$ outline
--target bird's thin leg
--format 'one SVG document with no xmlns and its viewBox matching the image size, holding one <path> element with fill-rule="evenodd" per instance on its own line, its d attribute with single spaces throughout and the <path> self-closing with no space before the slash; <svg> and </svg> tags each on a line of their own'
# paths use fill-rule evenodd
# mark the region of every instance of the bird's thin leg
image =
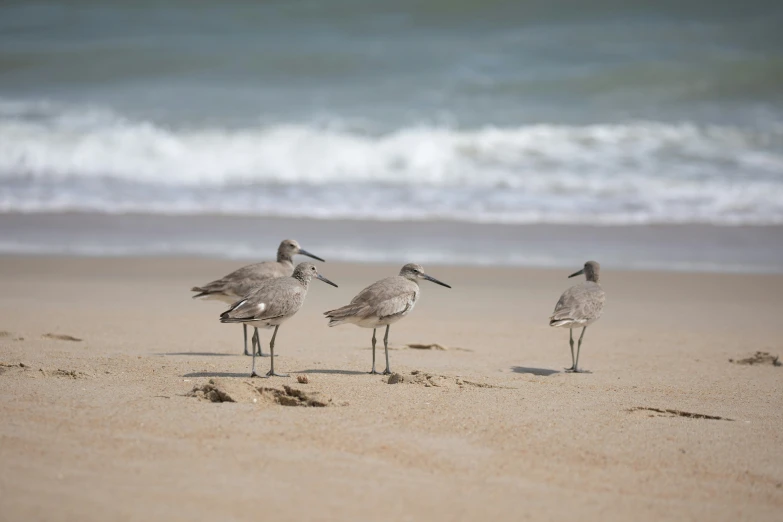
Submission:
<svg viewBox="0 0 783 522">
<path fill-rule="evenodd" d="M 385 375 L 391 374 L 389 362 L 388 345 L 388 337 L 390 326 L 391 325 L 387 325 L 384 337 L 384 343 L 386 363 L 386 368 L 383 373 Z"/>
<path fill-rule="evenodd" d="M 253 341 L 253 349 L 257 348 L 258 356 L 263 357 L 268 356 L 264 354 L 262 350 L 260 339 L 257 327 L 254 327 L 254 333 L 252 341 Z"/>
<path fill-rule="evenodd" d="M 375 350 L 376 346 L 376 329 L 373 329 L 372 344 L 372 369 L 370 373 L 371 374 L 378 374 L 380 373 L 376 371 L 375 363 L 376 359 L 376 354 Z"/>
<path fill-rule="evenodd" d="M 248 353 L 247 346 L 247 325 L 243 323 L 244 343 L 244 356 L 248 356 L 252 354 Z"/>
<path fill-rule="evenodd" d="M 288 374 L 279 374 L 275 373 L 274 368 L 274 345 L 275 339 L 279 326 L 280 325 L 276 325 L 273 335 L 271 339 L 269 348 L 270 350 L 270 371 L 266 374 L 268 377 L 273 376 L 284 377 L 288 377 Z"/>
<path fill-rule="evenodd" d="M 583 337 L 586 330 L 586 325 L 583 329 L 581 334 L 578 340 L 576 358 L 573 371 L 577 373 L 579 373 L 583 371 L 578 369 L 578 361 Z"/>
<path fill-rule="evenodd" d="M 252 363 L 252 368 L 250 377 L 258 377 L 258 375 L 255 370 L 256 352 L 255 348 L 252 351 L 252 358 L 253 356 Z"/>
<path fill-rule="evenodd" d="M 572 366 L 569 368 L 564 369 L 568 372 L 572 372 L 575 368 L 574 347 L 573 335 L 573 331 L 570 327 L 569 330 L 569 341 L 571 350 L 572 360 Z"/>
</svg>

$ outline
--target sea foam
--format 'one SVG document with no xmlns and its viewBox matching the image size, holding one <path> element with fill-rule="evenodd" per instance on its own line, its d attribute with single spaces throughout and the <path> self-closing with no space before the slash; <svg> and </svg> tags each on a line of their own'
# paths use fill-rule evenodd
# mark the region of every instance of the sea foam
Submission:
<svg viewBox="0 0 783 522">
<path fill-rule="evenodd" d="M 438 219 L 509 223 L 539 222 L 775 224 L 783 222 L 783 128 L 757 129 L 643 121 L 578 126 L 542 124 L 507 127 L 452 128 L 428 125 L 412 126 L 381 133 L 360 132 L 336 125 L 280 123 L 247 128 L 173 127 L 131 119 L 106 110 L 64 108 L 56 105 L 0 103 L 0 212 L 88 211 L 187 214 L 212 213 L 331 218 L 391 219 Z"/>
</svg>

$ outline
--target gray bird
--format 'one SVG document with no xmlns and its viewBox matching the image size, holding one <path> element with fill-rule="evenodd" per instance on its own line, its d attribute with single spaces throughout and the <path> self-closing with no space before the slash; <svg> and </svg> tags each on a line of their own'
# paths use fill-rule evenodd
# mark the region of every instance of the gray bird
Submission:
<svg viewBox="0 0 783 522">
<path fill-rule="evenodd" d="M 562 295 L 556 305 L 553 314 L 550 318 L 550 326 L 568 328 L 570 333 L 570 344 L 572 359 L 572 367 L 565 370 L 569 372 L 582 372 L 578 368 L 579 353 L 586 328 L 601 317 L 605 300 L 605 294 L 599 283 L 600 264 L 595 261 L 587 261 L 583 269 L 571 274 L 569 278 L 583 274 L 587 277 L 585 282 L 574 286 L 566 290 Z M 576 358 L 574 354 L 573 328 L 582 327 L 582 333 L 579 337 Z"/>
<path fill-rule="evenodd" d="M 420 295 L 418 279 L 424 279 L 449 288 L 450 286 L 424 273 L 420 265 L 411 263 L 403 266 L 398 276 L 385 278 L 371 285 L 360 292 L 348 305 L 323 313 L 329 320 L 330 327 L 346 323 L 351 323 L 363 328 L 373 328 L 372 344 L 373 356 L 373 361 L 371 374 L 378 374 L 375 367 L 376 328 L 386 326 L 384 341 L 386 368 L 382 374 L 390 374 L 388 347 L 388 338 L 390 325 L 405 317 L 413 308 Z"/>
<path fill-rule="evenodd" d="M 213 299 L 232 304 L 251 293 L 259 284 L 269 279 L 290 276 L 294 271 L 293 255 L 304 255 L 325 262 L 323 259 L 302 249 L 296 240 L 287 239 L 281 242 L 277 254 L 277 262 L 268 261 L 245 266 L 219 279 L 200 287 L 194 287 L 190 290 L 198 293 L 192 298 Z M 259 356 L 265 356 L 262 351 L 256 328 L 252 340 L 252 347 L 254 355 L 257 347 Z M 247 349 L 247 325 L 243 325 L 244 341 L 244 355 L 249 355 Z"/>
<path fill-rule="evenodd" d="M 321 280 L 330 285 L 337 287 L 337 285 L 319 274 L 314 264 L 307 262 L 303 262 L 298 265 L 291 276 L 267 280 L 262 282 L 247 296 L 234 304 L 220 316 L 221 323 L 236 323 L 249 324 L 255 328 L 275 328 L 270 342 L 271 364 L 267 377 L 274 376 L 287 377 L 287 374 L 277 374 L 274 370 L 274 344 L 279 325 L 295 315 L 304 303 L 310 283 L 313 277 Z M 255 369 L 255 353 L 254 351 L 251 377 L 257 376 Z"/>
</svg>

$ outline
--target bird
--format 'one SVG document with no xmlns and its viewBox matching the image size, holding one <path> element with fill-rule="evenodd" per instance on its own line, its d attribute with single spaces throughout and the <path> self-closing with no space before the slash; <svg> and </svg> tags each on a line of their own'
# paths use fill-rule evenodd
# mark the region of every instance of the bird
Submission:
<svg viewBox="0 0 783 522">
<path fill-rule="evenodd" d="M 260 262 L 242 267 L 219 279 L 202 286 L 193 287 L 190 291 L 197 292 L 193 299 L 219 300 L 229 304 L 233 304 L 253 291 L 261 282 L 274 278 L 290 276 L 294 271 L 293 255 L 303 255 L 324 262 L 325 260 L 301 248 L 297 241 L 288 238 L 280 243 L 277 253 L 277 261 Z M 266 356 L 262 351 L 256 328 L 251 342 L 254 353 L 258 346 L 258 356 Z M 243 325 L 244 341 L 244 355 L 249 355 L 247 348 L 247 325 Z"/>
<path fill-rule="evenodd" d="M 388 345 L 388 338 L 390 325 L 400 320 L 411 312 L 420 295 L 419 280 L 423 279 L 451 289 L 451 286 L 425 274 L 421 264 L 410 263 L 403 266 L 398 276 L 389 277 L 376 282 L 363 290 L 347 305 L 324 313 L 329 320 L 328 326 L 332 327 L 345 323 L 354 324 L 360 327 L 373 329 L 372 343 L 373 357 L 371 374 L 377 374 L 375 363 L 376 329 L 386 325 L 384 340 L 386 367 L 383 374 L 387 375 L 391 373 L 389 362 Z"/>
<path fill-rule="evenodd" d="M 570 333 L 570 344 L 572 359 L 572 366 L 566 369 L 567 372 L 581 373 L 583 371 L 578 368 L 579 353 L 586 328 L 601 317 L 605 300 L 605 294 L 599 282 L 600 274 L 600 264 L 595 261 L 587 261 L 582 269 L 568 276 L 570 278 L 584 274 L 587 281 L 571 287 L 562 294 L 556 305 L 553 313 L 549 321 L 550 326 L 568 328 Z M 574 355 L 573 329 L 583 327 L 578 342 L 576 357 Z"/>
<path fill-rule="evenodd" d="M 287 377 L 287 374 L 277 374 L 274 370 L 274 345 L 279 325 L 296 314 L 303 304 L 311 281 L 313 277 L 337 288 L 337 285 L 320 274 L 314 264 L 307 262 L 303 262 L 298 265 L 291 276 L 267 280 L 260 283 L 249 295 L 233 304 L 229 309 L 220 315 L 220 323 L 237 323 L 248 324 L 256 328 L 275 328 L 270 343 L 270 370 L 265 376 Z M 251 377 L 258 377 L 255 368 L 255 352 L 254 350 Z"/>
</svg>

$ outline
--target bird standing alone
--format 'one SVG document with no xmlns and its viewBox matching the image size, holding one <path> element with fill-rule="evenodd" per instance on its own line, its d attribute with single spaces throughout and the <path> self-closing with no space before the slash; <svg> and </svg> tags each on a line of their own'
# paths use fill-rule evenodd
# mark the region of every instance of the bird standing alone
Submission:
<svg viewBox="0 0 783 522">
<path fill-rule="evenodd" d="M 579 354 L 583 337 L 587 327 L 601 317 L 605 300 L 605 294 L 599 282 L 600 272 L 600 264 L 595 261 L 589 261 L 585 263 L 584 268 L 568 276 L 569 278 L 584 274 L 587 281 L 567 289 L 561 296 L 555 307 L 554 312 L 550 319 L 549 326 L 568 328 L 570 333 L 570 344 L 572 359 L 572 366 L 565 371 L 579 373 L 583 371 L 578 369 Z M 582 327 L 582 333 L 579 337 L 576 358 L 574 354 L 573 328 Z"/>
<path fill-rule="evenodd" d="M 330 327 L 346 323 L 354 324 L 360 327 L 373 329 L 372 343 L 373 359 L 371 374 L 378 374 L 375 367 L 376 328 L 386 326 L 384 341 L 386 368 L 382 374 L 390 374 L 388 347 L 388 338 L 390 325 L 405 317 L 413 308 L 420 295 L 419 280 L 423 279 L 451 289 L 451 286 L 425 274 L 421 265 L 411 263 L 403 266 L 398 276 L 388 277 L 373 284 L 363 290 L 347 305 L 324 313 L 329 320 Z"/>
</svg>

